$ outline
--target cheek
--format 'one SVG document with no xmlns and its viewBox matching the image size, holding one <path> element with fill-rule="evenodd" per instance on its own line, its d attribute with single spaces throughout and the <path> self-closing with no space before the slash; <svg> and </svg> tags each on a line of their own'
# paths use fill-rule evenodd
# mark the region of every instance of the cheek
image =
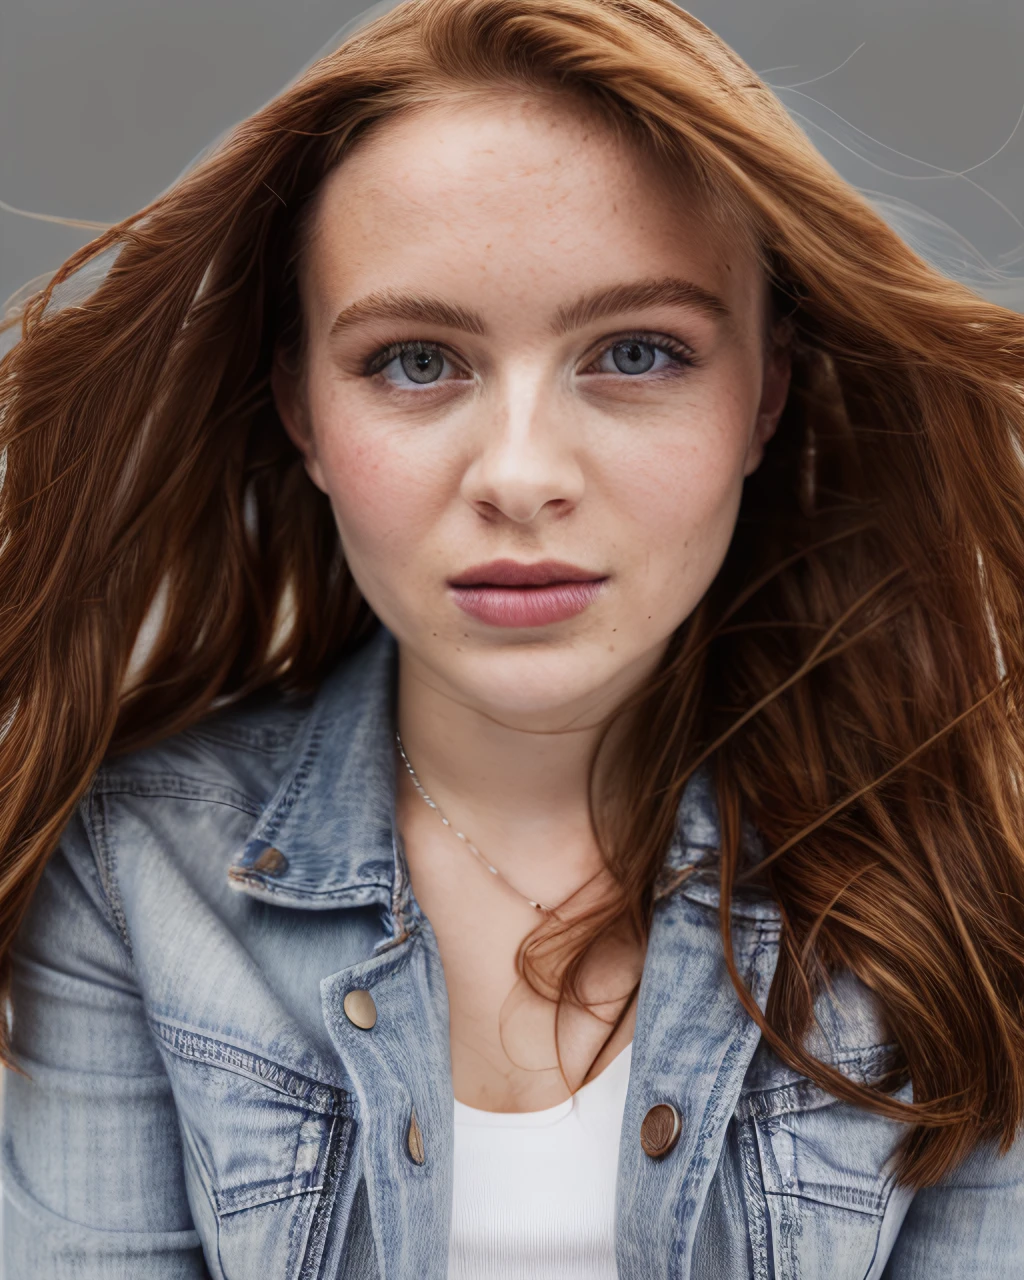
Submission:
<svg viewBox="0 0 1024 1280">
<path fill-rule="evenodd" d="M 742 419 L 734 415 L 709 413 L 696 422 L 655 431 L 635 443 L 625 464 L 608 470 L 610 493 L 641 559 L 648 586 L 702 595 L 721 563 L 731 539 L 742 493 L 748 433 Z"/>
<path fill-rule="evenodd" d="M 379 533 L 383 517 L 385 528 L 391 524 L 386 519 L 388 513 L 409 508 L 409 487 L 411 478 L 392 456 L 384 440 L 363 437 L 357 429 L 347 430 L 345 422 L 332 424 L 332 429 L 322 437 L 320 459 L 329 496 L 343 532 L 364 531 L 372 525 Z"/>
<path fill-rule="evenodd" d="M 359 562 L 370 563 L 381 557 L 405 559 L 409 549 L 415 546 L 444 504 L 448 483 L 441 461 L 424 456 L 413 429 L 405 431 L 376 423 L 351 400 L 343 406 L 329 397 L 313 408 L 318 459 L 347 557 L 354 570 Z"/>
</svg>

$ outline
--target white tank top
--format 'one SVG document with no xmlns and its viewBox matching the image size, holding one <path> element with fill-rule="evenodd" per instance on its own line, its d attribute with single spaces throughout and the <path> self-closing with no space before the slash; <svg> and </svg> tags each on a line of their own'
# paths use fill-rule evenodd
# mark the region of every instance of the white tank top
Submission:
<svg viewBox="0 0 1024 1280">
<path fill-rule="evenodd" d="M 523 1113 L 497 1113 L 476 1109 L 455 1101 L 453 1212 L 449 1254 L 448 1280 L 618 1280 L 615 1259 L 615 1200 L 620 1134 L 630 1067 L 630 1044 L 597 1076 L 572 1097 L 546 1110 Z"/>
</svg>

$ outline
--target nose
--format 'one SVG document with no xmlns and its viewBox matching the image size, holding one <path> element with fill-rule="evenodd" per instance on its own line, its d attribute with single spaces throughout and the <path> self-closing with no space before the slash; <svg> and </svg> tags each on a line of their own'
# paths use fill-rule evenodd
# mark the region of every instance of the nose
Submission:
<svg viewBox="0 0 1024 1280">
<path fill-rule="evenodd" d="M 460 486 L 462 495 L 482 517 L 492 522 L 504 519 L 524 526 L 543 518 L 559 519 L 577 508 L 584 492 L 584 477 L 570 414 L 557 404 L 557 394 L 544 386 L 542 379 L 521 373 L 510 375 L 493 403 L 482 403 L 477 446 Z"/>
</svg>

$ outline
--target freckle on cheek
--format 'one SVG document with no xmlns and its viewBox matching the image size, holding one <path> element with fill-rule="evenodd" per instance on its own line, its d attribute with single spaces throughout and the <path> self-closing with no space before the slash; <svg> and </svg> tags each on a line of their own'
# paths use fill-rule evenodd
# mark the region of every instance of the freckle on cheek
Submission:
<svg viewBox="0 0 1024 1280">
<path fill-rule="evenodd" d="M 354 447 L 340 447 L 328 459 L 333 488 L 342 503 L 354 500 L 361 506 L 377 505 L 385 509 L 408 495 L 413 484 L 407 470 L 381 454 L 379 449 Z"/>
</svg>

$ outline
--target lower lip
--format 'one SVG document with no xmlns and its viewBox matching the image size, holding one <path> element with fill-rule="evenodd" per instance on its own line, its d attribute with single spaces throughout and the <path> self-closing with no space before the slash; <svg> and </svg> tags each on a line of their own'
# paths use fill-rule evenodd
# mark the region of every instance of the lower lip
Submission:
<svg viewBox="0 0 1024 1280">
<path fill-rule="evenodd" d="M 605 579 L 587 581 L 565 582 L 533 587 L 477 586 L 450 588 L 457 604 L 469 616 L 491 625 L 505 627 L 538 627 L 566 620 L 583 612 L 601 592 Z"/>
</svg>

